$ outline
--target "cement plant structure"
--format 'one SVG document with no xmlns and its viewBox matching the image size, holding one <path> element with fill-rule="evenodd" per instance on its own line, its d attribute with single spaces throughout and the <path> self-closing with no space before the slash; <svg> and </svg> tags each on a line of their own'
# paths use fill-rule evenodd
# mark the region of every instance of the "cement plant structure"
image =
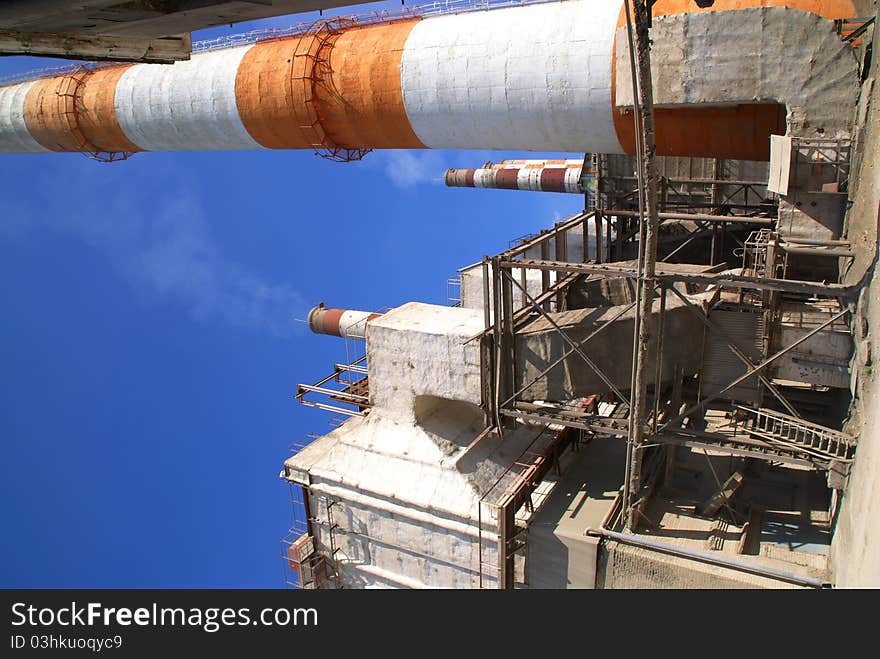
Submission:
<svg viewBox="0 0 880 659">
<path fill-rule="evenodd" d="M 880 201 L 880 96 L 872 54 L 876 8 L 870 0 L 657 0 L 648 15 L 641 1 L 505 2 L 491 8 L 456 3 L 368 18 L 332 20 L 196 51 L 186 63 L 85 66 L 0 87 L 0 152 L 81 151 L 107 161 L 151 150 L 305 148 L 344 162 L 383 148 L 472 148 L 586 153 L 581 161 L 509 161 L 445 173 L 448 186 L 583 194 L 585 211 L 523 239 L 458 271 L 447 306 L 413 302 L 388 310 L 345 310 L 319 305 L 308 315 L 312 331 L 334 336 L 340 358 L 319 383 L 298 385 L 298 401 L 336 414 L 338 426 L 297 446 L 280 473 L 290 486 L 295 524 L 281 546 L 286 583 L 303 588 L 553 588 L 844 587 L 880 585 L 880 392 L 872 373 L 872 328 L 880 325 L 880 284 L 874 280 Z M 523 192 L 449 192 L 463 194 L 527 194 Z"/>
</svg>

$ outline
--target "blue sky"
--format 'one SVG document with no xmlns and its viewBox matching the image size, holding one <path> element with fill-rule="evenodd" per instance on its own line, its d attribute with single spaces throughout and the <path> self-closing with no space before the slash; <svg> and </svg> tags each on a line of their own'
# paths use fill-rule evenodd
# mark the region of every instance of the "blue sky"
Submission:
<svg viewBox="0 0 880 659">
<path fill-rule="evenodd" d="M 446 304 L 446 280 L 458 268 L 507 247 L 509 241 L 579 211 L 584 199 L 575 195 L 444 188 L 441 178 L 446 167 L 477 167 L 485 161 L 542 154 L 472 151 L 374 152 L 359 163 L 335 164 L 304 151 L 141 153 L 121 163 L 100 164 L 78 154 L 0 155 L 0 400 L 2 519 L 4 541 L 0 550 L 0 586 L 9 587 L 281 587 L 279 543 L 291 522 L 287 488 L 278 477 L 289 443 L 329 431 L 330 414 L 300 406 L 292 398 L 297 382 L 315 382 L 346 356 L 340 339 L 311 335 L 300 320 L 314 304 L 372 310 L 412 301 Z M 311 14 L 196 33 L 196 39 L 269 25 L 286 25 L 317 17 Z M 0 57 L 0 76 L 49 65 L 51 61 Z M 400 6 L 392 2 L 352 8 L 339 13 Z"/>
</svg>

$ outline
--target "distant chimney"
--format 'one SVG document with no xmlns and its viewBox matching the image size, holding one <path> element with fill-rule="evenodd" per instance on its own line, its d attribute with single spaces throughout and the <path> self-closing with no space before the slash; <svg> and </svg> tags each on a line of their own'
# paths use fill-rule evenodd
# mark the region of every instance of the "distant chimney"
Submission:
<svg viewBox="0 0 880 659">
<path fill-rule="evenodd" d="M 309 327 L 314 333 L 331 335 L 346 338 L 365 340 L 367 323 L 382 314 L 373 312 L 327 308 L 321 303 L 310 311 L 308 318 Z"/>
</svg>

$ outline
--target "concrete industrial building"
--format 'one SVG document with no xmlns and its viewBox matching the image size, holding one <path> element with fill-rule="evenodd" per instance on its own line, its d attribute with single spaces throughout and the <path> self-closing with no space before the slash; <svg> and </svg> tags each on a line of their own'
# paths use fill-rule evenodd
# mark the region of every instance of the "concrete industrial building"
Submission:
<svg viewBox="0 0 880 659">
<path fill-rule="evenodd" d="M 642 92 L 623 3 L 566 0 L 421 15 L 415 10 L 378 21 L 327 21 L 281 36 L 198 52 L 189 62 L 84 68 L 0 87 L 0 152 L 82 151 L 105 159 L 150 150 L 301 148 L 346 161 L 380 148 L 467 148 L 586 152 L 583 161 L 510 161 L 446 173 L 447 185 L 583 194 L 585 211 L 460 270 L 454 281 L 460 292 L 448 307 L 414 302 L 380 312 L 315 307 L 308 319 L 312 331 L 333 336 L 348 357 L 318 383 L 298 385 L 298 401 L 347 417 L 334 430 L 298 449 L 281 471 L 291 488 L 295 524 L 281 548 L 289 585 L 308 588 L 427 587 L 470 588 L 801 587 L 880 585 L 877 401 L 871 370 L 874 277 L 880 185 L 877 171 L 880 110 L 872 55 L 874 4 L 844 0 L 659 0 L 652 6 L 650 63 L 653 128 L 659 158 L 656 201 L 646 191 Z"/>
<path fill-rule="evenodd" d="M 167 63 L 189 59 L 192 53 L 191 31 L 301 12 L 358 4 L 355 0 L 79 0 L 5 0 L 0 7 L 0 55 L 28 55 L 75 59 Z"/>
</svg>

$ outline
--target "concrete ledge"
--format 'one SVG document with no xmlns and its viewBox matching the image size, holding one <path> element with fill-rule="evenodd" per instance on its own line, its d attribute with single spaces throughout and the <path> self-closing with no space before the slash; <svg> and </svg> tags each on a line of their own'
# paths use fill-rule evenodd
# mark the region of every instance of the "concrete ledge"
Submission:
<svg viewBox="0 0 880 659">
<path fill-rule="evenodd" d="M 72 34 L 33 33 L 5 30 L 0 30 L 0 54 L 46 56 L 90 60 L 131 61 L 149 63 L 173 63 L 177 61 L 190 59 L 191 51 L 191 42 L 190 33 L 166 37 L 152 38 Z"/>
</svg>

